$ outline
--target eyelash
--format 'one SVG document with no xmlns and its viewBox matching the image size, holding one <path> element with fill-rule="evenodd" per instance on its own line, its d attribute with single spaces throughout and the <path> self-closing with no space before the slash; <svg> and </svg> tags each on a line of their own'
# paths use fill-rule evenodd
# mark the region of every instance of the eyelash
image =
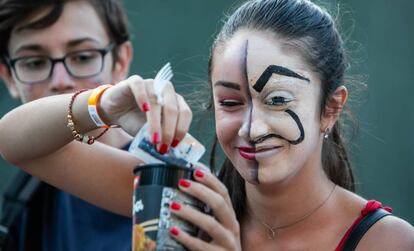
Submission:
<svg viewBox="0 0 414 251">
<path fill-rule="evenodd" d="M 280 96 L 275 96 L 270 99 L 270 101 L 266 101 L 267 106 L 268 105 L 275 106 L 282 106 L 287 104 L 293 100 Z"/>
<path fill-rule="evenodd" d="M 288 104 L 288 103 L 292 101 L 293 100 L 282 96 L 275 96 L 265 102 L 266 105 L 273 106 L 284 106 Z M 243 105 L 243 103 L 235 100 L 221 100 L 223 101 L 219 101 L 219 105 L 225 107 L 233 107 L 241 105 Z"/>
<path fill-rule="evenodd" d="M 230 101 L 222 100 L 224 101 L 219 101 L 220 106 L 229 107 L 233 107 L 238 105 L 242 105 L 243 103 L 235 101 Z"/>
</svg>

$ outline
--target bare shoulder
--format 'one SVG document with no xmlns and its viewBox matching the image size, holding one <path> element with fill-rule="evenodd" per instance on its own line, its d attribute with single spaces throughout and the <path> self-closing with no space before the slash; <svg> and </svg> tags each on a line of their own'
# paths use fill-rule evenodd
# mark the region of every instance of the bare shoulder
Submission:
<svg viewBox="0 0 414 251">
<path fill-rule="evenodd" d="M 383 218 L 372 226 L 369 230 L 364 236 L 361 240 L 357 248 L 357 251 L 362 250 L 375 250 L 410 251 L 414 251 L 414 229 L 412 225 L 402 219 L 395 216 L 388 216 Z"/>
</svg>

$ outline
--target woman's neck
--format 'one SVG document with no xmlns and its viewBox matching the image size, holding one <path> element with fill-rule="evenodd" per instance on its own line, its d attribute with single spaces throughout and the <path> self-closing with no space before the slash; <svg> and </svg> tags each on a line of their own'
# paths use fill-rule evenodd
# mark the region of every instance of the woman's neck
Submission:
<svg viewBox="0 0 414 251">
<path fill-rule="evenodd" d="M 334 184 L 328 179 L 321 165 L 315 165 L 302 168 L 301 171 L 287 181 L 283 181 L 277 184 L 267 184 L 253 185 L 246 182 L 246 202 L 247 206 L 246 217 L 254 221 L 258 221 L 261 225 L 265 224 L 273 228 L 283 227 L 291 225 L 296 225 L 297 220 L 305 221 L 312 217 L 316 210 L 320 210 L 321 204 L 325 204 L 328 197 L 332 195 Z"/>
</svg>

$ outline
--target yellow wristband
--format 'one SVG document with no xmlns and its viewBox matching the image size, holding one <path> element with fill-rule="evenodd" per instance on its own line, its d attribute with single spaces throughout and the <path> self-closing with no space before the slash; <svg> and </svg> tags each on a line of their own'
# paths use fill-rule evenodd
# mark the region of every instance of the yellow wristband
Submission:
<svg viewBox="0 0 414 251">
<path fill-rule="evenodd" d="M 103 85 L 96 88 L 93 91 L 90 95 L 88 99 L 88 108 L 89 114 L 91 118 L 98 127 L 105 128 L 111 128 L 112 126 L 107 125 L 101 118 L 98 113 L 98 109 L 100 98 L 104 92 L 106 90 L 111 87 L 113 86 L 109 84 L 105 85 Z"/>
</svg>

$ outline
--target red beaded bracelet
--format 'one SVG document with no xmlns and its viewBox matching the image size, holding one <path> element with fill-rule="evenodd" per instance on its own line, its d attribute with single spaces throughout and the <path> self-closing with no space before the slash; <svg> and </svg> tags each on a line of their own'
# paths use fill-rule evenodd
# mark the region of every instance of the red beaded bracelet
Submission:
<svg viewBox="0 0 414 251">
<path fill-rule="evenodd" d="M 105 128 L 99 135 L 95 136 L 90 136 L 82 134 L 77 131 L 75 127 L 75 122 L 74 117 L 72 111 L 73 104 L 75 99 L 79 94 L 83 92 L 88 91 L 87 89 L 83 89 L 74 93 L 71 98 L 68 109 L 67 122 L 67 127 L 71 130 L 74 140 L 89 144 L 90 145 L 94 143 L 95 141 L 108 131 L 109 128 Z"/>
</svg>

